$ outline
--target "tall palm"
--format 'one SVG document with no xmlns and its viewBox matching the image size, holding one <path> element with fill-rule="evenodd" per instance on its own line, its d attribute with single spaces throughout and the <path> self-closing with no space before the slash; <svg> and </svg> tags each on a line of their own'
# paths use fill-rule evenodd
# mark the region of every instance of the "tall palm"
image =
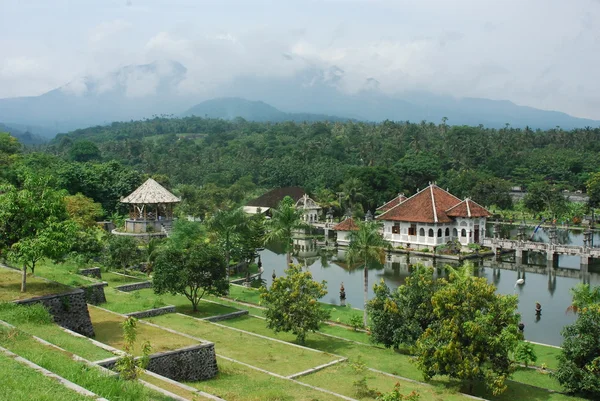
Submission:
<svg viewBox="0 0 600 401">
<path fill-rule="evenodd" d="M 305 228 L 308 226 L 302 221 L 303 211 L 295 208 L 293 202 L 286 202 L 285 198 L 280 203 L 277 209 L 272 210 L 273 213 L 270 221 L 268 221 L 267 228 L 268 231 L 265 237 L 266 242 L 275 241 L 279 241 L 283 242 L 286 255 L 286 259 L 287 263 L 286 268 L 292 263 L 291 258 L 292 242 L 294 231 Z"/>
<path fill-rule="evenodd" d="M 350 265 L 361 262 L 364 263 L 364 306 L 363 323 L 366 328 L 367 325 L 368 281 L 368 267 L 375 262 L 385 263 L 385 249 L 389 243 L 383 237 L 380 231 L 381 226 L 380 222 L 370 221 L 367 222 L 357 222 L 358 230 L 350 233 L 349 238 L 350 241 L 347 253 L 347 260 Z"/>
<path fill-rule="evenodd" d="M 344 194 L 344 198 L 349 204 L 351 210 L 355 203 L 364 199 L 364 195 L 361 192 L 362 188 L 362 184 L 360 180 L 354 177 L 352 177 L 347 180 L 341 185 L 341 190 Z"/>
<path fill-rule="evenodd" d="M 207 228 L 223 242 L 227 269 L 227 274 L 229 274 L 229 267 L 233 241 L 236 235 L 242 234 L 248 227 L 248 217 L 241 207 L 236 209 L 228 210 L 220 210 L 209 219 L 207 223 Z"/>
</svg>

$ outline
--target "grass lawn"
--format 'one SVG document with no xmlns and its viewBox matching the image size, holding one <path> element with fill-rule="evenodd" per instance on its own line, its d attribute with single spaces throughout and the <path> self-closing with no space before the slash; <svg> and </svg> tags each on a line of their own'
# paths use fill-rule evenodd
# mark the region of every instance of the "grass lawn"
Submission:
<svg viewBox="0 0 600 401">
<path fill-rule="evenodd" d="M 106 359 L 115 355 L 95 345 L 91 342 L 83 338 L 76 337 L 63 331 L 58 325 L 49 320 L 44 320 L 36 319 L 35 309 L 40 307 L 39 305 L 27 306 L 20 306 L 12 303 L 0 304 L 0 319 L 18 327 L 18 329 L 41 338 L 64 349 L 91 361 Z"/>
<path fill-rule="evenodd" d="M 67 292 L 73 289 L 62 284 L 52 283 L 48 282 L 40 278 L 30 275 L 27 278 L 27 292 L 21 293 L 21 285 L 22 273 L 10 269 L 0 268 L 0 302 L 5 301 L 10 301 L 30 298 L 39 296 L 55 294 Z"/>
<path fill-rule="evenodd" d="M 101 396 L 111 400 L 130 401 L 148 400 L 163 401 L 171 400 L 171 398 L 154 392 L 144 387 L 139 382 L 122 381 L 99 370 L 88 366 L 82 363 L 72 360 L 71 355 L 38 343 L 25 333 L 4 328 L 0 328 L 0 345 L 48 370 Z M 3 374 L 3 388 L 5 376 L 12 376 Z M 36 399 L 30 396 L 30 400 Z"/>
<path fill-rule="evenodd" d="M 137 355 L 141 355 L 141 346 L 145 341 L 149 341 L 152 347 L 152 353 L 173 350 L 197 344 L 198 342 L 182 336 L 177 335 L 161 329 L 140 323 L 138 325 L 136 346 L 133 353 Z M 124 342 L 121 324 L 125 318 L 118 315 L 106 312 L 91 305 L 88 307 L 96 335 L 95 339 L 101 342 L 112 346 L 118 349 L 123 349 Z"/>
<path fill-rule="evenodd" d="M 438 401 L 445 401 L 468 400 L 469 398 L 461 394 L 444 392 L 439 388 L 403 381 L 383 374 L 370 371 L 366 369 L 361 371 L 354 370 L 352 362 L 346 362 L 337 364 L 312 374 L 299 378 L 298 380 L 315 386 L 327 389 L 346 396 L 363 400 L 375 400 L 377 392 L 384 393 L 392 391 L 396 383 L 400 383 L 400 392 L 405 395 L 409 394 L 413 390 L 419 393 L 420 397 L 419 400 L 428 401 L 433 400 Z M 366 384 L 367 388 L 357 388 L 354 383 L 364 377 L 366 378 Z"/>
<path fill-rule="evenodd" d="M 125 314 L 133 312 L 146 310 L 171 305 L 175 305 L 178 312 L 192 315 L 200 318 L 219 315 L 233 312 L 239 310 L 225 305 L 203 302 L 198 305 L 198 311 L 192 313 L 192 306 L 189 300 L 183 295 L 175 295 L 167 294 L 159 295 L 155 294 L 151 288 L 134 291 L 127 293 L 121 292 L 111 288 L 105 288 L 105 294 L 108 302 L 102 305 L 102 307 L 112 311 Z"/>
<path fill-rule="evenodd" d="M 558 361 L 557 357 L 561 354 L 561 349 L 541 345 L 537 344 L 530 344 L 532 345 L 537 357 L 537 361 L 533 365 L 540 367 L 544 363 L 548 369 L 556 369 L 558 366 Z"/>
<path fill-rule="evenodd" d="M 415 380 L 423 381 L 423 376 L 411 361 L 411 356 L 389 350 L 345 341 L 323 336 L 318 333 L 312 333 L 307 337 L 306 346 L 326 352 L 348 357 L 351 362 L 361 358 L 368 367 Z M 538 385 L 542 386 L 552 379 L 533 370 L 526 371 L 522 370 L 515 379 L 524 383 L 513 381 L 508 383 L 509 390 L 500 396 L 495 396 L 482 390 L 474 395 L 493 400 L 528 400 L 532 399 L 547 400 L 579 400 L 577 398 L 555 393 L 551 394 L 545 390 L 532 387 L 526 384 Z M 220 322 L 224 325 L 243 329 L 252 332 L 294 343 L 295 337 L 290 333 L 280 333 L 276 334 L 271 330 L 267 329 L 264 320 L 247 316 Z M 451 383 L 445 378 L 436 378 L 430 382 L 441 388 L 457 386 L 455 383 Z"/>
<path fill-rule="evenodd" d="M 186 384 L 229 401 L 341 401 L 339 397 L 306 387 L 292 381 L 278 378 L 223 359 L 218 357 L 219 373 L 217 377 L 211 380 Z"/>
<path fill-rule="evenodd" d="M 68 260 L 62 263 L 57 264 L 49 260 L 42 260 L 36 265 L 35 272 L 36 275 L 70 286 L 75 287 L 85 286 L 98 281 L 99 280 L 78 274 L 80 267 L 73 261 Z"/>
<path fill-rule="evenodd" d="M 115 272 L 101 272 L 102 277 L 101 281 L 106 281 L 111 287 L 127 284 L 148 280 L 148 278 L 142 278 L 130 277 L 119 274 L 113 273 Z"/>
<path fill-rule="evenodd" d="M 214 342 L 217 354 L 232 358 L 262 369 L 285 376 L 300 372 L 338 359 L 337 357 L 296 347 L 221 327 L 211 323 L 173 314 L 168 314 L 146 319 L 151 322 L 166 327 L 203 339 Z"/>
<path fill-rule="evenodd" d="M 145 381 L 170 392 L 190 400 L 197 401 L 212 401 L 212 399 L 204 397 L 193 391 L 189 391 L 164 380 L 162 380 L 146 373 L 141 373 L 143 374 L 139 378 Z"/>
<path fill-rule="evenodd" d="M 23 401 L 54 401 L 58 400 L 65 401 L 82 401 L 91 399 L 70 390 L 53 379 L 49 378 L 38 372 L 22 364 L 3 354 L 0 354 L 0 372 L 3 372 L 2 379 L 2 384 L 0 387 L 0 400 Z"/>
</svg>

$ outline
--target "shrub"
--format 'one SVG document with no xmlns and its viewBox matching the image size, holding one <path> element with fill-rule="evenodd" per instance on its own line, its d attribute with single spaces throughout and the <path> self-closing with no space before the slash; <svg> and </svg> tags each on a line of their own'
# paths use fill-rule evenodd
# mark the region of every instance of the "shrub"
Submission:
<svg viewBox="0 0 600 401">
<path fill-rule="evenodd" d="M 137 335 L 137 319 L 133 317 L 129 317 L 122 323 L 123 335 L 125 342 L 124 349 L 126 355 L 117 360 L 116 367 L 117 371 L 120 373 L 120 377 L 125 380 L 135 380 L 139 377 L 140 370 L 145 368 L 149 361 L 149 355 L 151 351 L 150 343 L 146 341 L 142 346 L 142 352 L 143 356 L 140 358 L 135 358 L 132 354 Z"/>
<path fill-rule="evenodd" d="M 361 316 L 355 315 L 350 318 L 350 325 L 353 327 L 354 331 L 358 331 L 359 329 L 364 328 L 363 323 L 363 318 L 362 320 Z"/>
<path fill-rule="evenodd" d="M 529 363 L 535 363 L 537 360 L 537 356 L 532 346 L 529 342 L 521 341 L 517 346 L 515 353 L 515 360 L 522 363 L 528 368 Z"/>
</svg>

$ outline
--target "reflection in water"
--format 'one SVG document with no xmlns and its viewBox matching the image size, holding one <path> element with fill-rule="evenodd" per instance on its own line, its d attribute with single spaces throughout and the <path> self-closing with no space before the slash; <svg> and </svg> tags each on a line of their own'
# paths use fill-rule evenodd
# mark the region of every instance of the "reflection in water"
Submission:
<svg viewBox="0 0 600 401">
<path fill-rule="evenodd" d="M 518 295 L 521 319 L 525 325 L 524 333 L 528 340 L 556 345 L 560 345 L 562 341 L 561 328 L 575 320 L 575 315 L 565 313 L 571 302 L 570 289 L 580 282 L 585 282 L 600 286 L 598 262 L 591 264 L 587 272 L 579 272 L 579 258 L 560 255 L 559 268 L 546 261 L 545 255 L 530 253 L 528 260 L 518 265 L 513 256 L 506 256 L 499 260 L 488 259 L 476 261 L 474 272 L 477 276 L 483 277 L 496 286 L 499 293 Z M 294 261 L 312 272 L 314 279 L 327 281 L 328 293 L 322 301 L 339 305 L 338 289 L 343 281 L 345 288 L 347 305 L 362 308 L 363 296 L 363 282 L 362 267 L 352 268 L 345 263 L 345 252 L 341 249 L 336 252 L 324 252 L 317 245 L 315 241 L 303 239 L 294 241 Z M 445 277 L 446 273 L 444 267 L 449 261 L 394 253 L 386 256 L 385 265 L 369 270 L 369 297 L 373 297 L 372 285 L 382 280 L 392 289 L 404 283 L 406 278 L 417 264 L 434 267 L 435 277 Z M 281 248 L 270 247 L 260 253 L 266 274 L 262 278 L 266 285 L 270 286 L 272 281 L 271 273 L 274 269 L 277 276 L 282 275 L 285 267 L 285 256 Z M 576 233 L 568 232 L 560 238 L 567 239 L 577 246 L 579 239 Z M 537 302 L 541 304 L 544 312 L 542 316 L 536 316 L 535 307 Z M 515 287 L 515 281 L 523 277 L 526 283 Z M 544 240 L 544 231 L 537 238 Z"/>
</svg>

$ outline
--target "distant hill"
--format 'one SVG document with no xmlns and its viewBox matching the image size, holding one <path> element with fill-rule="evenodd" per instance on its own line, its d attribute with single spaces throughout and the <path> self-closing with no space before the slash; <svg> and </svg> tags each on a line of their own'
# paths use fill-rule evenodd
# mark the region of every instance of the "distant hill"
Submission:
<svg viewBox="0 0 600 401">
<path fill-rule="evenodd" d="M 40 136 L 27 131 L 24 132 L 20 130 L 13 127 L 8 126 L 0 122 L 0 132 L 8 132 L 12 136 L 18 139 L 21 144 L 26 145 L 36 145 L 41 144 L 47 142 L 47 139 L 43 138 Z"/>
<path fill-rule="evenodd" d="M 253 101 L 241 98 L 232 97 L 212 99 L 202 102 L 194 106 L 182 114 L 183 117 L 192 116 L 212 118 L 219 118 L 227 120 L 231 120 L 240 117 L 248 121 L 267 122 L 275 122 L 292 121 L 296 122 L 335 121 L 347 121 L 350 119 L 340 117 L 321 114 L 305 113 L 286 113 L 262 101 Z"/>
</svg>

